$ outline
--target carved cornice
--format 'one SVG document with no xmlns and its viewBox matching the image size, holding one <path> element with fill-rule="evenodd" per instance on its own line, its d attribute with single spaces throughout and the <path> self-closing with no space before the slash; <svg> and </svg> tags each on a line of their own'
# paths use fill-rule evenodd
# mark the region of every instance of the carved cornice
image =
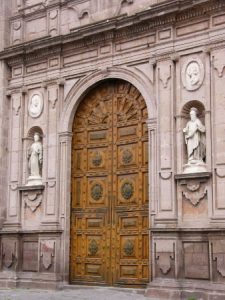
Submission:
<svg viewBox="0 0 225 300">
<path fill-rule="evenodd" d="M 166 26 L 196 18 L 203 17 L 208 18 L 208 14 L 217 11 L 222 11 L 225 7 L 225 1 L 221 0 L 199 0 L 195 1 L 191 0 L 172 0 L 153 5 L 146 10 L 130 16 L 120 16 L 85 26 L 72 29 L 70 34 L 51 37 L 46 37 L 20 44 L 16 46 L 10 47 L 0 53 L 0 59 L 7 59 L 10 66 L 11 65 L 27 62 L 42 58 L 46 58 L 52 55 L 60 54 L 62 50 L 66 50 L 64 45 L 70 44 L 70 49 L 77 49 L 92 45 L 97 45 L 102 42 L 107 41 L 112 41 L 126 39 L 130 39 L 139 35 L 151 32 L 153 33 L 160 26 Z"/>
</svg>

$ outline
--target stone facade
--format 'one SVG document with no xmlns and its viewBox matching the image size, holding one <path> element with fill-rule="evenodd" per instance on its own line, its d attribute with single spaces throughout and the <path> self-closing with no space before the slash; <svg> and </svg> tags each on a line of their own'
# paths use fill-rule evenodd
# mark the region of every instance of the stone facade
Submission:
<svg viewBox="0 0 225 300">
<path fill-rule="evenodd" d="M 185 299 L 193 295 L 200 299 L 224 299 L 225 295 L 225 151 L 225 42 L 225 2 L 221 0 L 169 0 L 165 1 L 155 0 L 4 0 L 0 2 L 0 220 L 1 227 L 0 236 L 1 247 L 0 256 L 0 286 L 57 287 L 69 282 L 71 146 L 72 125 L 75 112 L 85 93 L 100 81 L 116 78 L 128 81 L 138 89 L 146 101 L 148 112 L 149 150 L 149 176 L 151 251 L 152 277 L 146 292 L 149 296 L 155 295 L 167 299 Z M 189 112 L 192 107 L 197 108 L 200 119 L 206 130 L 206 145 L 205 172 L 184 172 L 187 156 L 183 130 L 189 119 Z M 43 153 L 42 182 L 37 185 L 28 185 L 27 149 L 31 146 L 35 131 L 42 137 Z M 36 94 L 43 100 L 43 107 L 36 116 L 29 113 L 29 100 Z"/>
</svg>

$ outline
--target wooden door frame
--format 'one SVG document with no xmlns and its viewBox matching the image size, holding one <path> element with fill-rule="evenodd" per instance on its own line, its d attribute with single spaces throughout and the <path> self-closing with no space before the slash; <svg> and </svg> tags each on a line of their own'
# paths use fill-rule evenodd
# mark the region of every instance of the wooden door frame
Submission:
<svg viewBox="0 0 225 300">
<path fill-rule="evenodd" d="M 67 284 L 69 283 L 70 261 L 70 233 L 71 197 L 71 158 L 72 136 L 72 126 L 76 110 L 82 100 L 88 91 L 97 84 L 104 80 L 111 79 L 119 79 L 127 81 L 139 90 L 145 100 L 149 117 L 147 121 L 149 137 L 149 167 L 148 171 L 149 185 L 149 199 L 151 199 L 149 208 L 149 223 L 151 228 L 151 215 L 154 210 L 154 207 L 151 203 L 155 203 L 156 191 L 155 175 L 157 171 L 156 156 L 156 108 L 155 101 L 153 101 L 153 86 L 150 80 L 143 73 L 133 69 L 132 71 L 127 68 L 110 68 L 106 70 L 97 71 L 86 77 L 73 87 L 64 100 L 65 106 L 63 109 L 59 124 L 59 152 L 58 179 L 57 177 L 58 185 L 57 201 L 59 204 L 59 217 L 62 228 L 63 229 L 60 256 L 60 272 L 63 276 L 62 281 Z M 151 243 L 149 243 L 150 254 L 152 246 Z M 152 260 L 151 253 L 148 258 Z"/>
</svg>

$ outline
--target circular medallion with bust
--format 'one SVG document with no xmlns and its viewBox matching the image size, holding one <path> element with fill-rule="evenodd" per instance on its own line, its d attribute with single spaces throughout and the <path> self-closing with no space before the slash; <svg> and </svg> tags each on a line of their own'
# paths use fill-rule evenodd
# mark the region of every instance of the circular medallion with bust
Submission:
<svg viewBox="0 0 225 300">
<path fill-rule="evenodd" d="M 43 106 L 43 100 L 42 95 L 36 93 L 34 94 L 33 94 L 31 98 L 30 98 L 28 110 L 29 111 L 29 115 L 34 118 L 35 118 L 39 117 L 42 112 Z"/>
</svg>

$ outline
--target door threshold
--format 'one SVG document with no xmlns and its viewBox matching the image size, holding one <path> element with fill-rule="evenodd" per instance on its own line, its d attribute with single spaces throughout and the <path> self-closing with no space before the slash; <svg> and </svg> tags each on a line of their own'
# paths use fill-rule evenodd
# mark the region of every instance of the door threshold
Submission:
<svg viewBox="0 0 225 300">
<path fill-rule="evenodd" d="M 87 284 L 89 283 L 81 284 L 72 283 L 70 284 L 66 284 L 62 286 L 62 289 L 74 290 L 79 289 L 110 289 L 118 291 L 125 291 L 129 293 L 140 294 L 145 294 L 145 292 L 146 286 L 135 287 L 133 286 L 112 286 L 101 284 Z"/>
</svg>

